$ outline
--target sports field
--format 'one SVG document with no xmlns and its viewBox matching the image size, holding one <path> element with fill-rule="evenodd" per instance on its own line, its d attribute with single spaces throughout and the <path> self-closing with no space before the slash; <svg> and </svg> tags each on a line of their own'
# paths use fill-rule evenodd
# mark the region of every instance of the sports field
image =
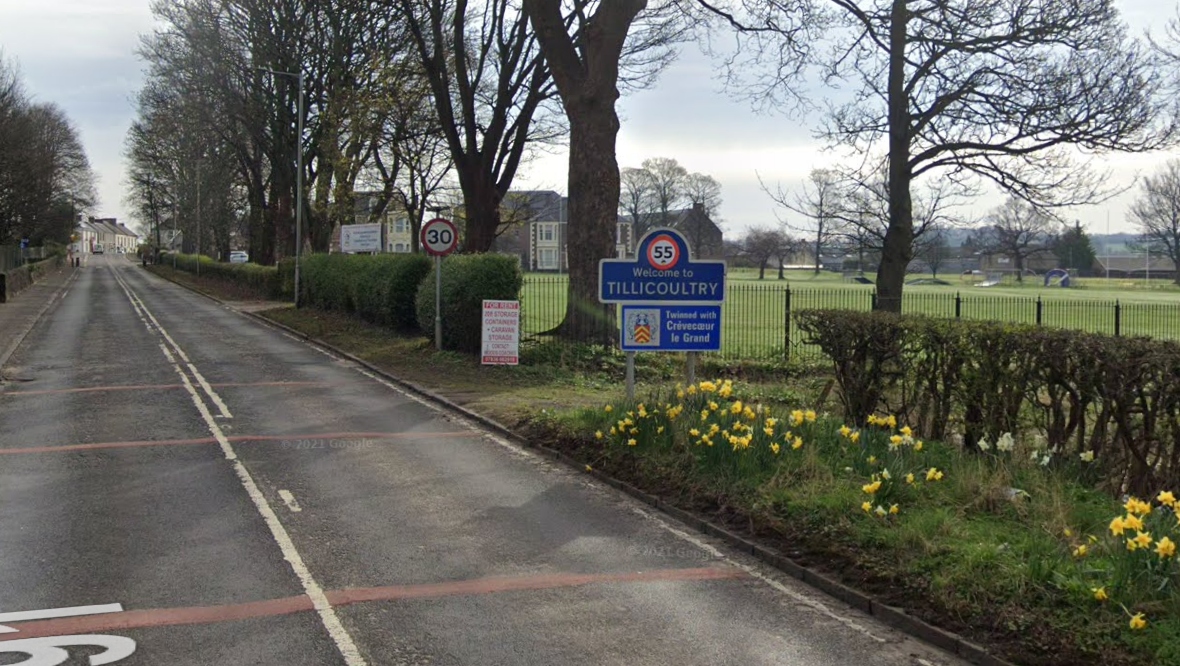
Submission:
<svg viewBox="0 0 1180 666">
<path fill-rule="evenodd" d="M 992 287 L 979 287 L 956 276 L 940 277 L 947 285 L 915 284 L 906 286 L 902 310 L 942 317 L 1017 322 L 1078 329 L 1114 335 L 1135 336 L 1180 339 L 1180 289 L 1168 281 L 1077 279 L 1070 288 L 1045 287 L 1042 281 L 1028 279 L 1022 286 L 1009 281 Z M 757 358 L 782 357 L 789 344 L 792 355 L 815 354 L 802 340 L 787 312 L 817 308 L 871 309 L 875 286 L 845 281 L 840 274 L 825 272 L 817 276 L 808 271 L 788 271 L 785 280 L 777 280 L 777 272 L 768 271 L 765 280 L 757 280 L 757 270 L 733 268 L 727 277 L 727 294 L 723 308 L 722 355 L 728 358 Z M 548 330 L 560 323 L 566 308 L 567 276 L 550 274 L 526 274 L 522 298 L 522 331 L 526 337 Z M 910 279 L 921 280 L 930 276 L 913 275 Z"/>
</svg>

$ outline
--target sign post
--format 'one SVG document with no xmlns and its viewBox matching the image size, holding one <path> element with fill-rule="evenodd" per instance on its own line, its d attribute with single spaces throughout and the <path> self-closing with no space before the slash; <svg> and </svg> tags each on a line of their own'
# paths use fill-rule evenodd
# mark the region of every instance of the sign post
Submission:
<svg viewBox="0 0 1180 666">
<path fill-rule="evenodd" d="M 677 230 L 657 227 L 640 239 L 635 259 L 604 259 L 599 261 L 599 302 L 622 304 L 621 348 L 628 354 L 627 385 L 628 399 L 634 399 L 634 351 L 667 351 L 688 353 L 687 375 L 690 381 L 695 381 L 696 353 L 720 350 L 722 322 L 721 307 L 725 294 L 726 263 L 718 260 L 693 261 L 687 241 Z"/>
<path fill-rule="evenodd" d="M 435 342 L 437 350 L 442 351 L 441 286 L 441 259 L 455 250 L 458 240 L 457 230 L 452 222 L 444 218 L 435 218 L 423 224 L 420 234 L 420 243 L 425 252 L 435 258 L 436 287 L 435 304 Z"/>
</svg>

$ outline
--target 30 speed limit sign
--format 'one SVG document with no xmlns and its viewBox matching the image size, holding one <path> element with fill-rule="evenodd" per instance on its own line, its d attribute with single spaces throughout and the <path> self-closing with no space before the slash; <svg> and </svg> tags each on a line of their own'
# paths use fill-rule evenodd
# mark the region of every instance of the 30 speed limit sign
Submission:
<svg viewBox="0 0 1180 666">
<path fill-rule="evenodd" d="M 425 252 L 430 255 L 439 257 L 448 255 L 456 249 L 458 241 L 458 234 L 455 225 L 449 220 L 442 218 L 436 218 L 424 223 L 420 233 L 420 243 Z"/>
</svg>

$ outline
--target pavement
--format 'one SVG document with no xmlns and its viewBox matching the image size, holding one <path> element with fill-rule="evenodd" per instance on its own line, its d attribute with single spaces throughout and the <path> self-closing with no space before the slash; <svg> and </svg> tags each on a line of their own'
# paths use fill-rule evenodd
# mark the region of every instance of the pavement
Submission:
<svg viewBox="0 0 1180 666">
<path fill-rule="evenodd" d="M 883 624 L 588 477 L 523 449 L 455 413 L 406 392 L 363 367 L 151 274 L 121 257 L 96 258 L 39 301 L 47 309 L 1 369 L 9 378 L 0 391 L 0 664 L 100 664 L 451 665 L 560 666 L 576 664 L 635 665 L 964 666 L 965 662 Z"/>
<path fill-rule="evenodd" d="M 50 273 L 41 280 L 18 294 L 7 302 L 0 303 L 0 383 L 4 380 L 2 372 L 3 366 L 43 313 L 64 291 L 79 269 L 64 265 L 59 269 Z"/>
</svg>

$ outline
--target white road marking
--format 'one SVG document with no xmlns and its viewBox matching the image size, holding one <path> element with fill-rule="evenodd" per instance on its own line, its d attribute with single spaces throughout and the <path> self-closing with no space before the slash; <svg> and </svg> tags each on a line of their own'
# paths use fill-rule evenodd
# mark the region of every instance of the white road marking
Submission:
<svg viewBox="0 0 1180 666">
<path fill-rule="evenodd" d="M 20 622 L 35 620 L 92 615 L 122 612 L 123 608 L 120 603 L 111 604 L 95 605 L 26 611 L 0 613 L 0 633 L 15 633 L 19 631 L 3 625 L 3 623 Z"/>
<path fill-rule="evenodd" d="M 116 270 L 112 269 L 116 280 L 127 296 L 149 329 L 155 329 L 168 343 L 183 361 L 207 395 L 217 408 L 222 418 L 232 418 L 232 414 L 224 402 L 196 368 L 180 346 L 175 341 L 162 326 L 138 296 L 131 291 L 130 286 Z M 149 319 L 152 324 L 146 324 Z"/>
<path fill-rule="evenodd" d="M 278 492 L 279 496 L 292 512 L 301 512 L 302 510 L 292 493 L 289 490 L 281 489 Z"/>
<path fill-rule="evenodd" d="M 62 646 L 97 646 L 105 649 L 102 653 L 89 656 L 89 663 L 93 666 L 99 666 L 116 663 L 132 655 L 135 651 L 137 646 L 134 640 L 124 637 L 108 635 L 65 635 L 0 642 L 0 654 L 24 654 L 29 658 L 17 664 L 21 666 L 58 666 L 70 659 L 70 654 Z"/>
<path fill-rule="evenodd" d="M 267 501 L 249 472 L 238 458 L 233 447 L 178 361 L 178 355 L 191 367 L 191 363 L 142 301 L 137 304 L 137 300 L 127 284 L 120 279 L 120 283 L 132 303 L 151 319 L 155 328 L 177 350 L 176 357 L 163 341 L 158 345 L 180 378 L 185 389 L 209 430 L 218 443 L 226 459 L 231 461 L 235 472 L 248 495 L 270 530 L 285 559 L 300 582 L 327 632 L 348 666 L 368 666 L 351 636 L 343 626 L 321 587 L 314 578 L 278 517 Z"/>
</svg>

